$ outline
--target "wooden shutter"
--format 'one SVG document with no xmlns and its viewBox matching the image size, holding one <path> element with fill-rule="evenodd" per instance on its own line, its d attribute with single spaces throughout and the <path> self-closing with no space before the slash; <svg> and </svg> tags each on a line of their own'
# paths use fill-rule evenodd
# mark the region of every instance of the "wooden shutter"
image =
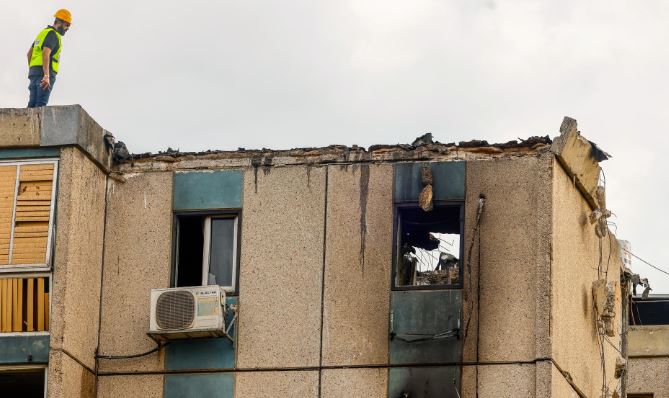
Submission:
<svg viewBox="0 0 669 398">
<path fill-rule="evenodd" d="M 0 332 L 21 332 L 44 331 L 49 330 L 49 292 L 47 291 L 49 280 L 43 277 L 35 278 L 0 278 Z"/>
<path fill-rule="evenodd" d="M 11 259 L 11 264 L 46 264 L 46 256 L 51 208 L 54 164 L 49 164 L 20 165 L 18 193 L 16 207 L 12 254 Z"/>
<path fill-rule="evenodd" d="M 16 187 L 16 174 L 17 166 L 13 165 L 9 166 L 4 166 L 0 165 L 0 265 L 9 265 L 9 255 L 13 215 L 14 199 Z"/>
</svg>

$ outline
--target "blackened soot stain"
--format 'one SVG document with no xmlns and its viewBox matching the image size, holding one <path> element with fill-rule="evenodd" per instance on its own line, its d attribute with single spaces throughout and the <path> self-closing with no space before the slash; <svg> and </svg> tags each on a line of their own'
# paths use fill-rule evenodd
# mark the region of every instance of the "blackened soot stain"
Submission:
<svg viewBox="0 0 669 398">
<path fill-rule="evenodd" d="M 256 158 L 252 158 L 251 161 L 251 165 L 253 166 L 254 170 L 254 190 L 257 195 L 258 189 L 258 167 L 259 167 L 261 163 L 260 159 Z"/>
<path fill-rule="evenodd" d="M 312 165 L 311 164 L 307 164 L 306 166 L 307 182 L 307 187 L 310 188 L 310 184 L 311 174 Z"/>
<path fill-rule="evenodd" d="M 367 232 L 366 215 L 369 185 L 369 165 L 365 164 L 360 166 L 361 170 L 360 177 L 360 199 L 359 197 L 360 205 L 360 260 L 363 273 L 364 271 L 365 255 L 366 233 Z"/>
<path fill-rule="evenodd" d="M 269 174 L 271 170 L 271 167 L 273 162 L 273 158 L 271 157 L 265 157 L 267 158 L 263 158 L 262 166 L 263 168 L 263 172 L 265 176 Z"/>
</svg>

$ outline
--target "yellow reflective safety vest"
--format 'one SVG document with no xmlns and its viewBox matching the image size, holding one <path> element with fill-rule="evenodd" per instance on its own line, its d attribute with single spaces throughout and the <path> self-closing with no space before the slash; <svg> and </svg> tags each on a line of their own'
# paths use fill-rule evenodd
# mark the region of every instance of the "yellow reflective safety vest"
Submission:
<svg viewBox="0 0 669 398">
<path fill-rule="evenodd" d="M 33 44 L 33 48 L 32 55 L 29 65 L 30 67 L 37 66 L 42 66 L 43 64 L 42 46 L 47 35 L 51 30 L 56 34 L 58 41 L 59 46 L 57 51 L 53 54 L 51 58 L 52 62 L 51 63 L 50 70 L 55 73 L 58 73 L 59 63 L 59 59 L 62 48 L 62 40 L 61 36 L 55 29 L 51 27 L 47 27 L 38 34 Z"/>
</svg>

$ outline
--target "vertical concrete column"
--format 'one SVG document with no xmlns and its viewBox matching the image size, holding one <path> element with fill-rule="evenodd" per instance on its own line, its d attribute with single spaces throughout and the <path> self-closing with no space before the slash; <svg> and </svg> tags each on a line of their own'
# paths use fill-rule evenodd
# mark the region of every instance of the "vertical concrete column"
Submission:
<svg viewBox="0 0 669 398">
<path fill-rule="evenodd" d="M 103 242 L 105 193 L 105 173 L 76 147 L 65 147 L 61 152 L 59 168 L 56 225 L 55 257 L 51 301 L 51 332 L 48 384 L 49 397 L 91 396 L 94 384 L 95 352 L 97 341 Z"/>
</svg>

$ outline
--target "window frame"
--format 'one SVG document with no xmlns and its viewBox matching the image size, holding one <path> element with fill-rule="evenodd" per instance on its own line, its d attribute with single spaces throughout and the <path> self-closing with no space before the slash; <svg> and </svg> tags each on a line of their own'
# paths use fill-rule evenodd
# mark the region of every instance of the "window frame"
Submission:
<svg viewBox="0 0 669 398">
<path fill-rule="evenodd" d="M 221 210 L 173 211 L 172 257 L 172 262 L 170 282 L 170 287 L 177 287 L 178 275 L 179 243 L 179 217 L 186 216 L 200 216 L 204 218 L 204 233 L 203 242 L 202 277 L 201 286 L 208 286 L 209 256 L 208 256 L 211 244 L 211 219 L 220 218 L 235 219 L 235 227 L 233 247 L 233 262 L 234 260 L 232 280 L 234 282 L 232 287 L 217 285 L 222 287 L 229 296 L 235 296 L 239 294 L 239 275 L 241 246 L 242 234 L 240 226 L 242 221 L 242 209 L 225 209 Z"/>
<path fill-rule="evenodd" d="M 422 285 L 398 286 L 396 282 L 396 276 L 398 269 L 398 250 L 400 243 L 400 209 L 409 208 L 420 208 L 418 202 L 410 202 L 394 203 L 393 208 L 393 221 L 392 260 L 391 283 L 391 291 L 435 290 L 459 290 L 463 289 L 464 263 L 464 233 L 465 211 L 465 202 L 462 200 L 434 201 L 433 202 L 434 208 L 439 207 L 459 207 L 460 251 L 460 258 L 458 259 L 459 269 L 458 283 L 450 285 Z"/>
<path fill-rule="evenodd" d="M 41 164 L 53 164 L 51 200 L 49 214 L 49 221 L 44 263 L 28 264 L 14 264 L 0 265 L 0 273 L 50 272 L 53 265 L 53 253 L 54 229 L 56 214 L 56 208 L 59 165 L 59 158 L 41 158 L 39 159 L 18 159 L 0 160 L 0 166 L 17 166 L 14 197 L 13 201 L 10 240 L 10 260 L 14 242 L 14 232 L 16 221 L 16 209 L 18 197 L 18 189 L 20 185 L 20 178 L 19 180 L 21 166 Z"/>
</svg>

